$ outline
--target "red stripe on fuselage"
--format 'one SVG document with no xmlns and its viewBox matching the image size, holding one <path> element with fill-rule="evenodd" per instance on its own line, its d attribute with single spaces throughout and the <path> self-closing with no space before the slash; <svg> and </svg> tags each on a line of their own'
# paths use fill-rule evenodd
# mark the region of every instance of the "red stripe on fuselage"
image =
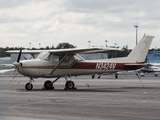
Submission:
<svg viewBox="0 0 160 120">
<path fill-rule="evenodd" d="M 68 65 L 63 65 L 63 64 L 56 68 L 59 69 L 91 69 L 106 70 L 104 69 L 108 70 L 106 69 L 111 70 L 133 70 L 138 69 L 142 67 L 142 65 L 137 66 L 139 65 L 134 66 L 136 65 L 130 66 L 125 66 L 125 64 L 133 64 L 131 63 L 120 63 L 104 62 L 75 62 L 72 66 Z M 56 66 L 55 65 L 52 65 L 48 66 L 22 66 L 22 68 L 26 68 L 37 69 L 52 69 Z M 141 64 L 140 62 L 139 64 Z"/>
<path fill-rule="evenodd" d="M 70 68 L 73 69 L 104 69 L 102 70 L 106 69 L 110 69 L 123 70 L 133 70 L 138 69 L 142 67 L 142 65 L 141 65 L 137 66 L 139 65 L 133 66 L 135 65 L 131 66 L 126 66 L 124 65 L 128 63 L 119 63 L 105 62 L 77 62 Z"/>
</svg>

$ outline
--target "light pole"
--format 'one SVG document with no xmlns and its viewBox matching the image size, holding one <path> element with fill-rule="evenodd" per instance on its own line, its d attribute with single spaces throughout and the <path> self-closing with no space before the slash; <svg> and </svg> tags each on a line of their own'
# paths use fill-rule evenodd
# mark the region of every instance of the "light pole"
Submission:
<svg viewBox="0 0 160 120">
<path fill-rule="evenodd" d="M 89 47 L 90 49 L 90 45 L 91 41 L 89 39 L 88 43 L 89 45 Z"/>
<path fill-rule="evenodd" d="M 41 43 L 39 43 L 39 50 L 41 47 Z"/>
<path fill-rule="evenodd" d="M 32 43 L 30 41 L 29 46 L 30 44 L 30 48 L 31 50 L 31 45 Z"/>
<path fill-rule="evenodd" d="M 91 41 L 90 40 L 88 41 L 89 47 L 90 49 L 90 45 Z M 90 60 L 90 54 L 88 54 L 88 60 Z"/>
<path fill-rule="evenodd" d="M 115 49 L 115 59 L 117 55 L 117 51 Z M 117 43 L 114 44 L 115 48 L 117 48 Z"/>
<path fill-rule="evenodd" d="M 106 44 L 106 47 L 108 47 L 107 44 L 108 40 L 105 40 Z"/>
<path fill-rule="evenodd" d="M 134 25 L 134 26 L 136 29 L 136 44 L 137 46 L 137 41 L 138 37 L 137 39 L 138 29 L 138 25 Z"/>
</svg>

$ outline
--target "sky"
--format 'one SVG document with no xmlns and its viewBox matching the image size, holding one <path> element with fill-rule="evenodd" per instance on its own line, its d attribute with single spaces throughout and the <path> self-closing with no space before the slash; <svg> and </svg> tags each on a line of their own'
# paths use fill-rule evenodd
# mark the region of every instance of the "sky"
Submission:
<svg viewBox="0 0 160 120">
<path fill-rule="evenodd" d="M 30 46 L 36 48 L 50 46 L 48 47 L 55 46 L 55 47 L 60 43 L 67 42 L 76 46 L 80 48 L 89 46 L 89 41 L 91 41 L 90 46 L 98 46 L 98 47 L 106 45 L 105 39 L 108 45 L 112 45 L 116 44 L 121 47 L 128 45 L 129 48 L 134 48 L 136 44 L 136 29 L 133 25 L 138 25 L 138 41 L 142 38 L 144 34 L 151 35 L 155 36 L 155 37 L 152 43 L 151 48 L 160 48 L 160 0 L 100 0 L 0 0 L 0 47 L 24 47 L 29 48 Z"/>
</svg>

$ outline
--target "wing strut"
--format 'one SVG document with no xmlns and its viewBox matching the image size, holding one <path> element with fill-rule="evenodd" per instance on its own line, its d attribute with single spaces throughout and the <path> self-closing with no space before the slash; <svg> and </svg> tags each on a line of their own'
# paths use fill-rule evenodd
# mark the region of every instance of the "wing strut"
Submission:
<svg viewBox="0 0 160 120">
<path fill-rule="evenodd" d="M 51 74 L 58 68 L 56 67 L 60 67 L 59 66 L 65 59 L 68 55 L 68 52 L 60 61 L 53 69 L 49 74 Z"/>
</svg>

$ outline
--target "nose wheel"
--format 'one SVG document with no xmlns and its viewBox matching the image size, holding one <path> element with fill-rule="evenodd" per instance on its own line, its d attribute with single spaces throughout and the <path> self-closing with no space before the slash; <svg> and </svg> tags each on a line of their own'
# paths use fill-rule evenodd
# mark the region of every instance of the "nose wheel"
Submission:
<svg viewBox="0 0 160 120">
<path fill-rule="evenodd" d="M 32 82 L 31 84 L 30 82 L 25 85 L 26 90 L 30 91 L 31 89 L 32 91 L 33 87 Z"/>
<path fill-rule="evenodd" d="M 33 86 L 31 82 L 34 81 L 32 77 L 30 77 L 30 82 L 28 82 L 25 86 L 26 90 L 30 91 L 31 90 L 33 89 Z"/>
</svg>

